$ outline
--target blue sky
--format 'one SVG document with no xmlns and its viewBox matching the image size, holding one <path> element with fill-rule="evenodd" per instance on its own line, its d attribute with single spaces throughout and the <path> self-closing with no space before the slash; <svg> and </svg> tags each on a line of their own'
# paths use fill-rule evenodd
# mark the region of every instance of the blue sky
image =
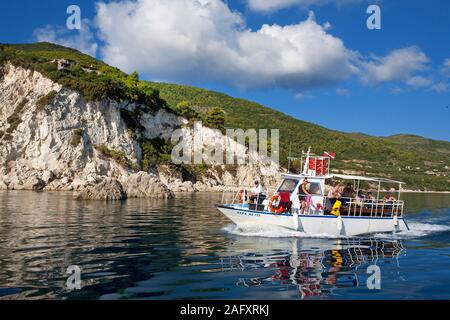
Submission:
<svg viewBox="0 0 450 320">
<path fill-rule="evenodd" d="M 138 1 L 123 0 L 119 6 L 115 1 L 105 1 L 100 6 L 93 1 L 46 0 L 42 1 L 19 0 L 2 2 L 0 14 L 0 43 L 19 43 L 46 40 L 62 43 L 90 53 L 128 72 L 137 70 L 144 79 L 189 84 L 219 91 L 258 102 L 303 120 L 337 130 L 383 136 L 402 133 L 409 133 L 442 140 L 450 140 L 450 2 L 438 0 L 422 1 L 405 1 L 327 0 L 237 0 L 225 3 L 220 0 L 200 0 L 196 5 L 194 0 L 142 0 Z M 65 29 L 66 9 L 70 4 L 77 4 L 81 9 L 83 24 L 82 30 L 69 31 Z M 377 4 L 381 9 L 381 30 L 369 30 L 366 26 L 366 10 L 369 4 Z"/>
</svg>

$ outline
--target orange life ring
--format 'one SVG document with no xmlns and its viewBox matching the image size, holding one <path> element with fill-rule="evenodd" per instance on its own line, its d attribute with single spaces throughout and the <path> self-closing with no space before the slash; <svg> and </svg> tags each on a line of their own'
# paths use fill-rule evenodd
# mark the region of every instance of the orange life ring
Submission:
<svg viewBox="0 0 450 320">
<path fill-rule="evenodd" d="M 272 196 L 269 202 L 269 211 L 276 214 L 280 214 L 284 212 L 286 208 L 280 205 L 281 196 L 277 195 L 273 195 L 275 196 Z M 274 202 L 278 202 L 278 206 L 274 206 Z"/>
</svg>

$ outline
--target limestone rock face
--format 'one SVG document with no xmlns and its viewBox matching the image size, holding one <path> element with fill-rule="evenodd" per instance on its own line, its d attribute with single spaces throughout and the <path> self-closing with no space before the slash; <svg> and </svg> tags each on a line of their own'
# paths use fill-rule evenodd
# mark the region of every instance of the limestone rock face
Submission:
<svg viewBox="0 0 450 320">
<path fill-rule="evenodd" d="M 236 166 L 231 171 L 226 165 L 210 166 L 195 177 L 186 177 L 178 166 L 167 164 L 160 164 L 149 172 L 139 172 L 143 158 L 141 146 L 136 136 L 132 134 L 122 116 L 123 111 L 132 111 L 143 106 L 124 101 L 120 102 L 107 99 L 97 102 L 87 102 L 81 94 L 52 81 L 38 72 L 7 64 L 4 68 L 4 76 L 0 81 L 0 190 L 50 190 L 80 191 L 83 198 L 109 200 L 130 197 L 173 198 L 173 192 L 216 191 L 221 190 L 224 185 L 251 185 L 255 179 L 260 179 L 266 186 L 275 183 L 279 178 L 278 165 L 274 163 L 265 163 L 255 155 L 250 155 L 253 159 L 252 164 Z M 159 138 L 170 139 L 175 129 L 182 129 L 183 136 L 192 146 L 194 130 L 186 125 L 189 121 L 163 109 L 146 112 L 141 116 L 142 137 L 149 139 Z M 220 131 L 201 127 L 202 146 L 217 144 L 227 145 L 228 140 Z M 115 152 L 120 157 L 108 157 L 100 152 L 99 145 Z M 245 147 L 234 142 L 238 154 L 245 153 Z M 47 105 L 41 105 L 42 98 L 52 96 Z"/>
<path fill-rule="evenodd" d="M 137 172 L 139 173 L 132 174 L 124 179 L 123 178 L 123 183 L 126 193 L 129 198 L 173 198 L 174 196 L 173 192 L 155 175 L 144 172 Z"/>
<path fill-rule="evenodd" d="M 42 191 L 45 186 L 45 182 L 39 178 L 35 176 L 32 176 L 21 185 L 20 184 L 17 188 L 17 190 L 25 190 Z"/>
<path fill-rule="evenodd" d="M 8 190 L 8 186 L 2 181 L 0 181 L 0 190 Z"/>
<path fill-rule="evenodd" d="M 122 185 L 118 180 L 110 178 L 106 178 L 95 184 L 91 185 L 86 185 L 78 196 L 78 200 L 101 200 L 105 201 L 118 200 L 123 200 L 127 198 L 127 196 L 123 189 Z"/>
</svg>

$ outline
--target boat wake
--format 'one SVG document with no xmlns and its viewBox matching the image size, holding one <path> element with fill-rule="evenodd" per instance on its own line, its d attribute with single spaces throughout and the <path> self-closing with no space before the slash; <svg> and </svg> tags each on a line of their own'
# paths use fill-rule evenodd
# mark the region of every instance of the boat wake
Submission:
<svg viewBox="0 0 450 320">
<path fill-rule="evenodd" d="M 230 234 L 247 237 L 281 238 L 313 238 L 336 239 L 341 237 L 329 234 L 310 234 L 298 231 L 290 230 L 285 228 L 274 226 L 241 225 L 230 224 L 223 228 L 224 231 Z M 410 230 L 396 233 L 378 233 L 371 235 L 361 236 L 364 238 L 389 239 L 411 239 L 424 237 L 432 234 L 450 231 L 450 226 L 448 225 L 439 224 L 417 223 L 409 223 Z M 359 237 L 350 237 L 354 239 Z"/>
<path fill-rule="evenodd" d="M 410 239 L 419 238 L 442 232 L 450 231 L 450 226 L 448 225 L 439 224 L 419 223 L 413 222 L 409 224 L 410 231 L 404 231 L 397 233 L 378 233 L 373 235 L 374 237 L 384 239 Z"/>
<path fill-rule="evenodd" d="M 230 224 L 223 228 L 224 231 L 234 235 L 249 237 L 281 238 L 324 238 L 335 239 L 339 238 L 338 236 L 329 234 L 308 234 L 303 232 L 291 230 L 282 227 L 272 226 L 243 225 L 238 226 L 234 224 Z"/>
</svg>

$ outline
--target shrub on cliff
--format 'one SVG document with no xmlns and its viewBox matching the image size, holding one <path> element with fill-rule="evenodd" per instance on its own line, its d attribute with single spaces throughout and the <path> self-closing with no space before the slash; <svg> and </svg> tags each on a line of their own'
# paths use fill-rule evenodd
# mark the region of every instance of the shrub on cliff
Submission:
<svg viewBox="0 0 450 320">
<path fill-rule="evenodd" d="M 123 166 L 127 167 L 131 167 L 131 163 L 130 162 L 126 157 L 125 153 L 121 151 L 118 151 L 110 149 L 105 145 L 103 144 L 101 145 L 95 146 L 95 147 L 99 153 L 103 156 L 107 158 L 110 158 L 114 160 Z"/>
<path fill-rule="evenodd" d="M 23 110 L 28 101 L 25 97 L 16 107 L 14 111 L 7 119 L 9 126 L 6 131 L 9 134 L 15 131 L 22 121 L 22 118 Z M 7 137 L 11 137 L 10 135 Z"/>
<path fill-rule="evenodd" d="M 39 72 L 50 79 L 62 85 L 77 91 L 81 92 L 87 101 L 97 101 L 108 98 L 119 101 L 127 101 L 146 105 L 152 110 L 158 110 L 162 108 L 170 110 L 166 105 L 165 101 L 159 97 L 159 91 L 144 81 L 140 81 L 137 73 L 128 75 L 116 68 L 111 67 L 89 56 L 75 50 L 57 45 L 43 42 L 42 43 L 19 45 L 1 45 L 0 50 L 0 66 L 8 61 L 14 65 Z M 58 70 L 56 62 L 61 59 L 70 60 L 74 62 L 73 66 L 64 70 Z"/>
<path fill-rule="evenodd" d="M 185 101 L 182 101 L 176 105 L 175 111 L 182 117 L 186 119 L 191 123 L 195 121 L 200 120 L 202 119 L 201 115 L 193 108 L 191 106 L 189 102 Z"/>
<path fill-rule="evenodd" d="M 83 135 L 83 130 L 81 129 L 77 129 L 73 131 L 72 136 L 70 141 L 70 145 L 74 147 L 76 147 L 81 143 Z"/>
<path fill-rule="evenodd" d="M 205 125 L 209 127 L 218 129 L 222 131 L 224 131 L 225 127 L 225 114 L 223 110 L 219 107 L 215 107 L 208 111 L 206 115 L 205 121 Z"/>
<path fill-rule="evenodd" d="M 53 101 L 57 95 L 57 92 L 55 91 L 51 91 L 46 95 L 41 97 L 36 103 L 36 110 L 39 112 L 44 110 L 46 106 L 53 102 Z"/>
<path fill-rule="evenodd" d="M 161 162 L 169 162 L 171 159 L 171 154 L 172 146 L 168 141 L 158 137 L 153 139 L 141 139 L 140 143 L 142 151 L 142 170 L 147 171 L 154 165 Z"/>
</svg>

